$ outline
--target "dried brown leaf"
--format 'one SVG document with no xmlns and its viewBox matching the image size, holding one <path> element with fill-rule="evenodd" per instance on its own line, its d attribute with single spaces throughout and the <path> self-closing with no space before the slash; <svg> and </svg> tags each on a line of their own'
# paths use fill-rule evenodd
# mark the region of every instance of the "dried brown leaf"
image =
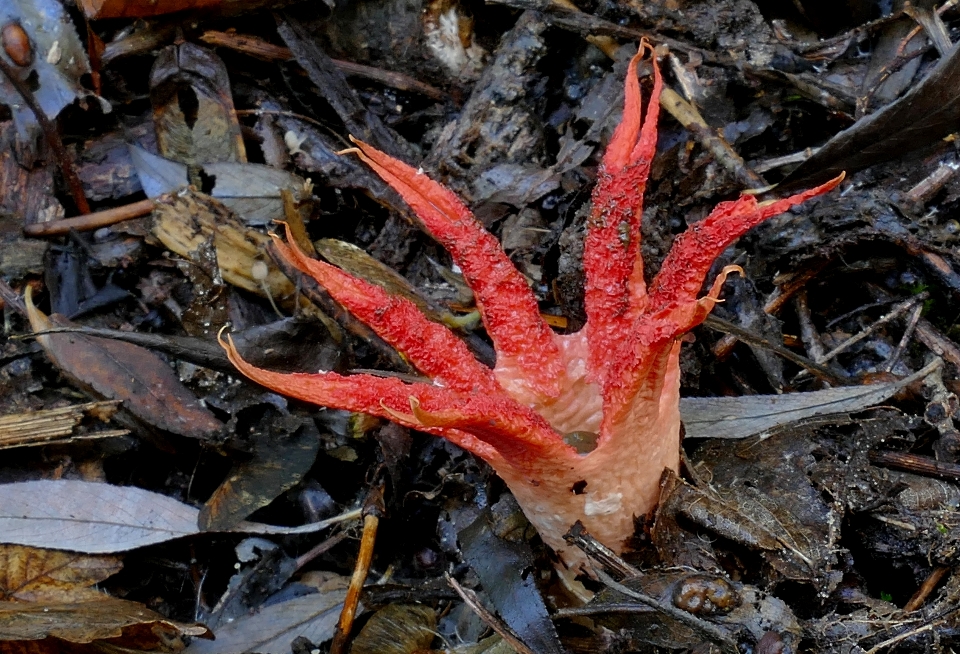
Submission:
<svg viewBox="0 0 960 654">
<path fill-rule="evenodd" d="M 167 364 L 155 354 L 139 346 L 124 342 L 87 336 L 75 333 L 41 335 L 36 337 L 48 356 L 63 373 L 83 388 L 102 398 L 121 401 L 132 414 L 149 425 L 180 435 L 201 438 L 211 438 L 221 430 L 222 425 L 179 380 Z M 62 327 L 76 326 L 57 314 L 49 318 L 33 305 L 29 286 L 25 299 L 32 328 L 36 332 Z"/>
<path fill-rule="evenodd" d="M 70 552 L 15 545 L 0 545 L 0 601 L 49 602 L 59 603 L 80 602 L 100 599 L 104 594 L 91 587 L 119 571 L 123 567 L 120 558 L 113 556 L 103 556 L 87 555 Z"/>
<path fill-rule="evenodd" d="M 76 603 L 38 603 L 0 602 L 0 641 L 41 641 L 26 643 L 2 643 L 2 651 L 62 652 L 66 649 L 62 641 L 73 643 L 94 643 L 101 640 L 112 639 L 110 644 L 125 647 L 127 651 L 144 650 L 175 651 L 183 647 L 179 637 L 184 635 L 210 637 L 210 631 L 202 625 L 193 625 L 174 622 L 138 603 L 115 598 L 102 594 L 99 599 Z M 69 652 L 104 651 L 97 648 L 79 649 L 71 647 Z"/>
</svg>

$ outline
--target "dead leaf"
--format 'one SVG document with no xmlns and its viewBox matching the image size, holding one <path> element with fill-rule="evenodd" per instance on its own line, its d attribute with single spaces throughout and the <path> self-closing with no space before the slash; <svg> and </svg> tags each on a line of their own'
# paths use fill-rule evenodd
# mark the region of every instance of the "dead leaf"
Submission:
<svg viewBox="0 0 960 654">
<path fill-rule="evenodd" d="M 772 432 L 783 426 L 803 420 L 825 416 L 855 412 L 883 402 L 904 387 L 926 376 L 942 363 L 938 361 L 897 382 L 830 389 L 805 393 L 728 397 L 682 398 L 680 408 L 685 430 L 685 438 L 709 438 L 742 439 L 753 435 Z"/>
<path fill-rule="evenodd" d="M 138 488 L 67 480 L 39 480 L 15 484 L 0 485 L 0 541 L 38 547 L 51 547 L 89 553 L 110 553 L 124 551 L 197 533 L 197 509 L 168 497 Z"/>
<path fill-rule="evenodd" d="M 174 622 L 138 603 L 103 595 L 100 599 L 77 603 L 44 603 L 0 602 L 0 641 L 42 641 L 31 644 L 30 652 L 66 652 L 63 641 L 74 643 L 89 643 L 109 639 L 120 639 L 110 644 L 133 650 L 145 650 L 176 651 L 179 638 L 184 635 L 210 637 L 210 631 L 202 625 L 193 625 Z M 102 647 L 86 649 L 70 647 L 69 652 L 92 652 L 103 651 Z M 4 652 L 19 650 L 11 649 L 17 643 L 4 643 L 2 647 Z M 19 651 L 28 651 L 23 643 Z M 160 647 L 171 643 L 173 647 Z"/>
<path fill-rule="evenodd" d="M 110 577 L 123 567 L 120 558 L 113 556 L 95 556 L 63 551 L 14 545 L 0 545 L 0 601 L 43 602 L 53 602 L 64 603 L 97 600 L 105 596 L 92 586 Z"/>
<path fill-rule="evenodd" d="M 533 578 L 526 572 L 534 567 L 533 553 L 526 541 L 510 542 L 496 534 L 494 522 L 496 514 L 488 508 L 470 524 L 458 532 L 464 560 L 475 570 L 483 585 L 483 596 L 489 600 L 503 619 L 523 640 L 532 650 L 541 654 L 559 654 L 563 649 L 542 597 Z M 519 513 L 519 508 L 514 504 L 514 510 Z"/>
<path fill-rule="evenodd" d="M 296 637 L 304 637 L 316 645 L 332 638 L 346 592 L 342 588 L 326 592 L 316 593 L 263 607 L 256 613 L 241 619 L 237 619 L 217 631 L 215 641 L 195 641 L 186 649 L 184 654 L 238 654 L 252 652 L 263 654 L 289 654 L 291 643 Z"/>
<path fill-rule="evenodd" d="M 247 225 L 267 225 L 284 217 L 281 190 L 291 190 L 299 200 L 306 181 L 290 172 L 261 164 L 247 163 L 200 163 L 200 167 L 207 178 L 210 194 L 236 213 Z M 142 186 L 147 196 L 153 198 L 180 190 L 189 184 L 188 168 L 185 164 L 153 154 L 132 144 L 129 149 Z"/>
<path fill-rule="evenodd" d="M 14 71 L 29 85 L 48 118 L 54 120 L 64 107 L 89 93 L 79 85 L 81 76 L 91 71 L 86 53 L 72 22 L 63 5 L 56 0 L 4 0 L 0 5 L 0 27 L 17 23 L 26 33 L 30 43 L 29 63 L 24 66 L 13 66 Z M 34 114 L 5 76 L 0 75 L 0 103 L 10 108 L 17 131 L 18 142 L 23 153 L 30 152 L 41 131 Z M 26 165 L 32 164 L 32 156 L 20 162 Z"/>
<path fill-rule="evenodd" d="M 150 72 L 150 95 L 153 108 L 153 118 L 159 151 L 165 157 L 189 164 L 200 164 L 204 162 L 246 162 L 246 152 L 233 102 L 228 72 L 224 63 L 213 51 L 189 42 L 179 42 L 161 49 Z"/>
<path fill-rule="evenodd" d="M 403 276 L 370 255 L 363 249 L 353 244 L 335 239 L 321 239 L 313 243 L 322 258 L 352 275 L 382 287 L 390 294 L 402 297 L 412 302 L 429 318 L 435 322 L 445 323 L 444 316 L 450 316 L 449 312 L 441 312 L 434 306 Z"/>
<path fill-rule="evenodd" d="M 934 69 L 904 96 L 875 113 L 861 119 L 851 127 L 836 135 L 787 177 L 781 185 L 785 188 L 797 188 L 809 184 L 814 180 L 825 180 L 844 171 L 850 173 L 895 158 L 902 157 L 954 132 L 960 117 L 960 96 L 956 92 L 960 79 L 960 48 L 954 47 L 950 55 L 940 61 Z"/>
<path fill-rule="evenodd" d="M 300 482 L 313 465 L 320 447 L 320 434 L 314 422 L 274 409 L 268 409 L 265 415 L 251 431 L 255 441 L 254 454 L 251 459 L 235 465 L 230 474 L 207 501 L 200 513 L 199 524 L 203 530 L 230 529 L 255 511 L 267 505 L 283 493 Z"/>
<path fill-rule="evenodd" d="M 129 650 L 176 651 L 182 648 L 181 636 L 210 637 L 207 627 L 173 622 L 137 603 L 111 597 L 92 587 L 122 569 L 121 559 L 113 556 L 94 556 L 61 551 L 9 545 L 0 547 L 0 639 L 2 652 L 82 652 L 88 650 L 63 643 L 95 643 L 100 640 L 113 639 L 112 645 Z M 103 651 L 103 646 L 96 644 L 90 651 Z"/>
<path fill-rule="evenodd" d="M 247 228 L 222 204 L 208 196 L 193 192 L 183 192 L 159 197 L 154 215 L 153 234 L 171 251 L 192 260 L 206 241 L 212 238 L 221 274 L 225 282 L 262 296 L 268 294 L 280 303 L 295 295 L 295 287 L 285 275 L 269 262 L 266 252 L 270 239 L 263 234 Z M 254 279 L 253 268 L 259 261 L 267 264 L 267 275 Z"/>
<path fill-rule="evenodd" d="M 139 488 L 72 480 L 37 480 L 26 482 L 0 485 L 0 543 L 4 543 L 70 550 L 90 554 L 115 553 L 200 533 L 198 526 L 198 509 L 169 497 Z M 269 534 L 292 534 L 317 532 L 339 522 L 359 518 L 360 510 L 354 510 L 324 521 L 293 527 L 283 527 L 247 522 L 236 525 L 234 532 Z"/>
<path fill-rule="evenodd" d="M 145 423 L 172 433 L 195 438 L 211 438 L 221 431 L 222 425 L 178 379 L 167 363 L 148 350 L 129 343 L 87 336 L 75 333 L 39 335 L 37 340 L 64 375 L 72 379 L 83 388 L 103 398 L 122 401 L 126 409 Z M 29 285 L 25 299 L 32 329 L 37 332 L 57 327 L 73 327 L 73 323 L 58 315 L 47 317 L 33 305 Z"/>
</svg>

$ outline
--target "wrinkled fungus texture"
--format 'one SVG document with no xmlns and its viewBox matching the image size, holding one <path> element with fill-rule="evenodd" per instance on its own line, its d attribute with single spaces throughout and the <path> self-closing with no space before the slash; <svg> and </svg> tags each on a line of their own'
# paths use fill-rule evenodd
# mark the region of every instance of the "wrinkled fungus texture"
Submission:
<svg viewBox="0 0 960 654">
<path fill-rule="evenodd" d="M 411 167 L 357 140 L 355 153 L 403 197 L 432 236 L 448 250 L 470 286 L 498 357 L 493 371 L 475 360 L 463 342 L 445 327 L 429 320 L 411 302 L 276 240 L 279 251 L 295 267 L 317 280 L 331 295 L 400 352 L 433 383 L 412 383 L 373 375 L 287 374 L 260 369 L 245 362 L 229 342 L 224 346 L 240 372 L 274 391 L 319 405 L 372 414 L 451 441 L 486 460 L 506 483 L 543 539 L 569 567 L 583 563 L 582 555 L 565 544 L 562 536 L 577 519 L 599 540 L 619 553 L 634 532 L 635 518 L 653 511 L 658 501 L 660 477 L 665 468 L 678 469 L 680 446 L 679 381 L 679 337 L 702 322 L 717 301 L 724 279 L 738 267 L 725 267 L 704 296 L 698 298 L 713 262 L 731 243 L 755 225 L 837 185 L 841 178 L 786 199 L 760 205 L 751 195 L 723 204 L 679 236 L 648 290 L 639 249 L 642 199 L 656 145 L 660 72 L 653 61 L 653 90 L 642 121 L 637 66 L 647 46 L 643 46 L 628 68 L 623 117 L 604 156 L 594 192 L 584 251 L 586 327 L 575 334 L 555 334 L 541 318 L 535 297 L 499 245 L 452 192 Z M 595 449 L 582 455 L 563 440 L 571 432 L 598 433 Z"/>
</svg>

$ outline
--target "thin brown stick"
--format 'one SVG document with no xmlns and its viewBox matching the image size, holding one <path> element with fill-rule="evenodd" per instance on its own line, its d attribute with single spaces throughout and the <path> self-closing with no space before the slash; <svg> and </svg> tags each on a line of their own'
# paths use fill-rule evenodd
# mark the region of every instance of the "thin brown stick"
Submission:
<svg viewBox="0 0 960 654">
<path fill-rule="evenodd" d="M 18 76 L 15 70 L 0 56 L 0 70 L 7 78 L 34 114 L 53 153 L 65 182 L 70 190 L 76 208 L 82 214 L 90 213 L 90 207 L 84 194 L 81 182 L 74 169 L 70 158 L 60 138 L 57 128 L 49 119 L 31 91 Z"/>
<path fill-rule="evenodd" d="M 950 568 L 945 566 L 936 566 L 930 573 L 921 585 L 903 608 L 903 612 L 911 612 L 917 610 L 922 606 Z"/>
<path fill-rule="evenodd" d="M 953 481 L 960 481 L 960 464 L 939 461 L 930 457 L 910 453 L 881 450 L 882 451 L 871 452 L 869 456 L 870 462 L 875 465 L 892 468 L 927 476 L 937 477 Z"/>
<path fill-rule="evenodd" d="M 360 77 L 378 82 L 402 91 L 416 92 L 432 99 L 442 101 L 450 97 L 439 89 L 403 74 L 357 63 L 340 60 L 333 60 L 335 66 L 348 76 Z M 272 44 L 258 37 L 210 30 L 201 35 L 200 40 L 214 46 L 226 47 L 267 61 L 286 61 L 294 58 L 289 48 Z"/>
<path fill-rule="evenodd" d="M 25 317 L 27 313 L 26 307 L 20 295 L 4 280 L 0 277 L 0 308 L 8 307 Z"/>
<path fill-rule="evenodd" d="M 153 211 L 155 204 L 150 198 L 130 204 L 67 219 L 26 225 L 23 230 L 24 234 L 31 237 L 47 237 L 63 235 L 71 231 L 89 231 L 146 215 Z"/>
<path fill-rule="evenodd" d="M 506 643 L 519 654 L 535 654 L 508 625 L 487 609 L 479 600 L 474 592 L 461 586 L 448 572 L 443 575 L 447 582 L 471 610 Z"/>
<path fill-rule="evenodd" d="M 836 385 L 851 385 L 854 381 L 783 346 L 769 341 L 734 324 L 710 314 L 704 321 L 704 326 L 732 335 L 743 342 L 765 348 L 804 368 L 812 374 Z"/>
<path fill-rule="evenodd" d="M 923 309 L 923 304 L 917 304 L 908 320 L 903 334 L 894 352 L 880 369 L 886 372 L 890 372 L 899 360 L 916 331 Z"/>
<path fill-rule="evenodd" d="M 348 531 L 342 531 L 321 542 L 300 556 L 296 560 L 296 569 L 298 570 L 319 556 L 325 553 L 347 538 Z"/>
<path fill-rule="evenodd" d="M 352 629 L 362 589 L 368 575 L 375 545 L 380 516 L 383 512 L 382 497 L 378 489 L 374 489 L 366 504 L 364 511 L 365 515 L 360 547 L 354 571 L 345 597 L 343 606 L 330 648 L 330 654 L 344 654 L 348 648 L 349 639 Z"/>
</svg>

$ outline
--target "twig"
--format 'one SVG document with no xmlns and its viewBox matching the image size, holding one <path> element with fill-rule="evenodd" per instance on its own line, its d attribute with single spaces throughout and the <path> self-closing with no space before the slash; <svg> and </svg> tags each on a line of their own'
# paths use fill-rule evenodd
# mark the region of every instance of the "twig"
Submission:
<svg viewBox="0 0 960 654">
<path fill-rule="evenodd" d="M 611 550 L 598 541 L 589 534 L 582 523 L 578 520 L 564 536 L 564 540 L 574 545 L 584 552 L 591 560 L 617 572 L 622 577 L 638 577 L 642 575 L 641 571 L 625 562 Z"/>
<path fill-rule="evenodd" d="M 955 366 L 960 367 L 960 347 L 925 319 L 921 318 L 917 324 L 916 330 L 917 338 L 936 355 Z M 891 295 L 880 287 L 870 284 L 870 289 L 874 296 L 883 301 L 890 301 Z"/>
<path fill-rule="evenodd" d="M 853 345 L 862 340 L 874 332 L 881 326 L 891 321 L 908 310 L 913 306 L 927 299 L 928 294 L 924 292 L 897 304 L 886 314 L 870 325 L 855 335 L 847 339 L 821 357 L 817 363 L 825 363 Z"/>
<path fill-rule="evenodd" d="M 865 654 L 875 654 L 885 648 L 896 644 L 906 639 L 932 630 L 935 625 L 934 623 L 930 623 L 902 633 L 894 637 L 880 643 L 865 652 Z"/>
<path fill-rule="evenodd" d="M 730 334 L 747 343 L 768 349 L 808 371 L 812 374 L 836 385 L 850 385 L 856 382 L 848 377 L 844 376 L 785 347 L 767 340 L 734 324 L 710 314 L 704 321 L 704 325 L 715 330 Z"/>
<path fill-rule="evenodd" d="M 938 461 L 930 457 L 915 454 L 885 450 L 871 452 L 869 456 L 870 461 L 875 465 L 898 469 L 917 474 L 941 478 L 954 481 L 960 480 L 960 464 Z"/>
<path fill-rule="evenodd" d="M 31 237 L 47 237 L 63 235 L 73 231 L 88 231 L 115 224 L 149 214 L 155 207 L 154 200 L 147 199 L 133 203 L 68 219 L 26 225 L 23 229 L 24 234 Z"/>
<path fill-rule="evenodd" d="M 708 125 L 695 107 L 670 88 L 665 86 L 662 91 L 659 104 L 688 130 L 697 142 L 712 154 L 715 160 L 735 176 L 737 181 L 751 188 L 757 189 L 769 186 L 765 180 L 747 166 L 738 153 Z"/>
<path fill-rule="evenodd" d="M 372 80 L 402 91 L 415 92 L 440 102 L 450 97 L 439 89 L 409 76 L 399 73 L 348 61 L 332 59 L 335 66 L 348 76 L 359 77 Z M 200 40 L 214 46 L 226 47 L 252 56 L 270 61 L 288 61 L 294 58 L 289 48 L 272 44 L 257 37 L 210 30 L 200 35 Z"/>
<path fill-rule="evenodd" d="M 474 592 L 461 586 L 449 573 L 445 573 L 444 578 L 469 608 L 505 642 L 519 654 L 535 654 L 517 635 L 511 628 L 486 608 L 479 600 Z"/>
<path fill-rule="evenodd" d="M 632 589 L 616 581 L 603 571 L 598 570 L 597 574 L 601 582 L 620 593 L 647 605 L 679 622 L 701 634 L 718 645 L 729 654 L 734 654 L 739 651 L 736 643 L 729 633 L 720 627 L 699 618 L 673 605 Z"/>
<path fill-rule="evenodd" d="M 820 149 L 818 148 L 806 148 L 806 149 L 786 155 L 766 159 L 755 162 L 751 167 L 757 174 L 762 174 L 771 170 L 790 165 L 803 163 Z"/>
<path fill-rule="evenodd" d="M 886 363 L 880 369 L 886 372 L 890 372 L 899 360 L 910 340 L 916 331 L 923 309 L 923 304 L 918 304 L 914 309 L 908 321 L 902 337 L 895 350 Z"/>
<path fill-rule="evenodd" d="M 2 304 L 13 309 L 22 316 L 26 317 L 27 313 L 26 307 L 20 295 L 4 280 L 0 277 L 0 300 Z"/>
<path fill-rule="evenodd" d="M 800 324 L 800 330 L 801 338 L 811 359 L 815 361 L 821 361 L 824 354 L 823 344 L 822 343 L 816 327 L 813 322 L 808 302 L 807 292 L 805 288 L 797 293 L 794 299 L 795 310 Z"/>
<path fill-rule="evenodd" d="M 347 538 L 348 531 L 342 531 L 324 540 L 300 556 L 296 560 L 296 569 L 298 570 L 319 556 L 328 551 Z"/>
<path fill-rule="evenodd" d="M 942 579 L 946 573 L 950 571 L 950 568 L 946 566 L 936 566 L 930 573 L 921 585 L 903 608 L 903 612 L 911 612 L 920 608 Z"/>
<path fill-rule="evenodd" d="M 346 652 L 363 585 L 367 577 L 372 559 L 380 517 L 383 513 L 383 501 L 381 488 L 375 487 L 368 496 L 364 510 L 364 523 L 360 546 L 354 571 L 345 597 L 343 606 L 330 648 L 330 654 L 342 654 Z"/>
<path fill-rule="evenodd" d="M 84 194 L 82 184 L 73 167 L 72 162 L 61 140 L 56 126 L 51 122 L 31 91 L 19 77 L 16 71 L 0 56 L 0 69 L 33 112 L 54 154 L 57 164 L 70 191 L 77 210 L 82 214 L 90 213 L 90 207 Z"/>
<path fill-rule="evenodd" d="M 576 10 L 571 10 L 568 4 L 549 0 L 486 0 L 487 4 L 508 6 L 513 8 L 543 12 L 543 17 L 550 25 L 585 36 L 604 35 L 636 42 L 645 37 L 655 43 L 666 45 L 672 50 L 698 55 L 706 63 L 736 65 L 731 58 L 711 50 L 705 50 L 679 40 L 668 37 L 659 32 L 648 31 L 628 27 Z"/>
</svg>

